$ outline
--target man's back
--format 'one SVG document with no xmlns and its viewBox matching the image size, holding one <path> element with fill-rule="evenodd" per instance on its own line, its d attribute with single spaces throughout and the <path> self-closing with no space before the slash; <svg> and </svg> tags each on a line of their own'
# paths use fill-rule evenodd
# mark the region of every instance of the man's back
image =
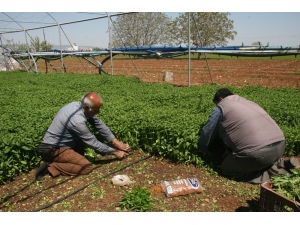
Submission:
<svg viewBox="0 0 300 225">
<path fill-rule="evenodd" d="M 43 143 L 51 144 L 56 146 L 63 147 L 70 147 L 70 148 L 74 147 L 75 142 L 73 141 L 79 139 L 71 131 L 73 127 L 78 126 L 81 124 L 85 126 L 86 119 L 83 111 L 79 102 L 72 102 L 61 108 L 56 115 L 48 129 L 43 139 Z"/>
<path fill-rule="evenodd" d="M 219 130 L 220 134 L 225 142 L 234 152 L 238 152 L 242 151 L 247 152 L 255 150 L 278 141 L 284 140 L 284 136 L 282 132 L 274 120 L 270 117 L 268 113 L 257 104 L 244 98 L 237 95 L 232 95 L 225 98 L 219 102 L 218 106 L 222 109 L 223 115 L 223 119 Z"/>
</svg>

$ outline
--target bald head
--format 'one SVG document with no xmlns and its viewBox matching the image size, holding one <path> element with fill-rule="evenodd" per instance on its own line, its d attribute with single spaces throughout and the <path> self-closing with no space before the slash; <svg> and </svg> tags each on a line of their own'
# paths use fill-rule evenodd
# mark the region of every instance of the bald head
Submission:
<svg viewBox="0 0 300 225">
<path fill-rule="evenodd" d="M 90 92 L 86 94 L 82 97 L 81 104 L 83 109 L 85 113 L 88 117 L 93 117 L 100 112 L 100 108 L 102 105 L 102 99 L 97 93 L 93 92 Z"/>
<path fill-rule="evenodd" d="M 85 94 L 82 98 L 81 102 L 83 106 L 86 105 L 90 106 L 88 107 L 93 107 L 100 108 L 102 104 L 102 99 L 97 93 L 93 92 L 88 92 L 90 93 Z"/>
</svg>

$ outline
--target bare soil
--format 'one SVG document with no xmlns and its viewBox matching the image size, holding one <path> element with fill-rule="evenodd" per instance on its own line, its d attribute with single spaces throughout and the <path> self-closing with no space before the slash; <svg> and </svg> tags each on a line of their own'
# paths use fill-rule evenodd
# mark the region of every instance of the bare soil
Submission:
<svg viewBox="0 0 300 225">
<path fill-rule="evenodd" d="M 269 58 L 251 58 L 246 59 L 234 58 L 218 59 L 204 58 L 200 60 L 196 59 L 191 59 L 189 64 L 187 59 L 152 59 L 130 58 L 114 58 L 105 62 L 101 68 L 109 74 L 117 75 L 134 76 L 146 82 L 166 82 L 164 79 L 165 72 L 171 72 L 174 76 L 173 81 L 167 82 L 178 86 L 183 86 L 207 84 L 233 85 L 241 87 L 247 85 L 258 85 L 277 88 L 284 87 L 289 87 L 298 88 L 300 85 L 300 59 L 298 58 L 285 60 L 280 57 Z M 82 59 L 78 60 L 71 58 L 65 58 L 64 63 L 66 72 L 76 73 L 91 74 L 99 73 L 98 69 L 93 65 Z M 58 61 L 51 62 L 59 72 L 64 72 L 61 68 L 62 64 Z M 39 61 L 39 72 L 46 73 L 45 63 Z M 48 63 L 48 73 L 53 73 L 54 71 Z M 105 58 L 97 58 L 100 63 Z M 190 66 L 190 72 L 188 69 Z"/>
<path fill-rule="evenodd" d="M 134 150 L 131 155 L 121 161 L 110 156 L 100 157 L 94 163 L 94 169 L 90 174 L 76 177 L 68 177 L 62 176 L 55 178 L 46 175 L 42 181 L 35 181 L 35 169 L 17 177 L 12 181 L 0 186 L 0 212 L 27 212 L 31 211 L 60 212 L 66 211 L 77 212 L 115 212 L 122 211 L 118 205 L 126 192 L 138 187 L 147 187 L 151 193 L 151 197 L 155 200 L 152 211 L 159 212 L 233 212 L 237 211 L 248 212 L 259 211 L 260 185 L 256 185 L 240 182 L 231 181 L 219 174 L 218 167 L 214 171 L 204 168 L 197 168 L 193 165 L 177 164 L 166 159 L 148 155 L 141 150 Z M 117 74 L 128 76 L 134 76 L 146 82 L 165 82 L 163 78 L 166 71 L 174 73 L 174 80 L 168 83 L 180 86 L 208 84 L 212 83 L 241 86 L 248 85 L 260 85 L 275 88 L 286 87 L 299 88 L 300 82 L 300 60 L 264 59 L 254 59 L 247 60 L 217 59 L 203 60 L 191 60 L 191 66 L 190 79 L 188 79 L 188 63 L 186 59 L 113 59 L 113 73 L 109 61 L 104 64 L 103 69 L 112 74 Z M 205 190 L 201 192 L 170 198 L 166 197 L 159 187 L 162 181 L 171 181 L 186 178 L 197 178 Z M 79 72 L 87 74 L 99 73 L 93 66 L 86 65 L 83 67 L 81 63 L 65 60 L 66 72 Z M 117 174 L 127 174 L 131 180 L 130 184 L 122 187 L 113 185 L 110 179 Z M 39 71 L 46 72 L 42 62 Z"/>
<path fill-rule="evenodd" d="M 126 192 L 138 187 L 145 187 L 152 193 L 151 198 L 155 200 L 152 211 L 159 212 L 206 212 L 217 211 L 221 212 L 248 211 L 259 211 L 259 185 L 253 185 L 245 183 L 238 183 L 227 179 L 221 176 L 211 175 L 206 169 L 196 168 L 192 165 L 177 164 L 165 159 L 147 155 L 143 151 L 135 150 L 130 156 L 122 160 L 118 160 L 110 156 L 101 157 L 94 162 L 95 169 L 89 174 L 76 177 L 61 176 L 56 178 L 46 175 L 42 181 L 34 181 L 35 177 L 35 170 L 30 171 L 17 177 L 12 181 L 7 184 L 0 187 L 1 202 L 0 207 L 0 211 L 5 212 L 28 212 L 32 211 L 51 212 L 62 212 L 66 211 L 77 212 L 115 212 L 122 211 L 118 205 Z M 170 181 L 186 178 L 197 178 L 202 186 L 205 190 L 199 193 L 194 193 L 182 196 L 167 198 L 160 187 L 162 181 Z M 112 184 L 112 177 L 118 174 L 125 174 L 130 177 L 131 183 L 125 186 L 116 186 Z"/>
<path fill-rule="evenodd" d="M 168 83 L 180 86 L 208 84 L 233 85 L 237 86 L 254 85 L 258 85 L 278 88 L 281 87 L 290 87 L 297 88 L 300 84 L 300 59 L 290 60 L 266 59 L 250 59 L 246 60 L 242 59 L 235 60 L 231 59 L 204 59 L 200 60 L 194 59 L 190 61 L 190 75 L 188 75 L 188 60 L 184 59 L 154 59 L 150 60 L 146 59 L 135 59 L 132 63 L 128 60 L 113 61 L 114 69 L 114 74 L 122 74 L 128 76 L 135 76 L 147 82 L 164 82 L 164 75 L 166 71 L 174 73 L 174 80 Z M 133 62 L 135 66 L 132 66 Z"/>
</svg>

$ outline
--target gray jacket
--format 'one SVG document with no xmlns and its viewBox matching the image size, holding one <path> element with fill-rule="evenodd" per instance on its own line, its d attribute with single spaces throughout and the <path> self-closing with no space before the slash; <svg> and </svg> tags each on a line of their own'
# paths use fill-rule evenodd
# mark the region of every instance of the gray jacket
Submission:
<svg viewBox="0 0 300 225">
<path fill-rule="evenodd" d="M 219 132 L 222 138 L 229 148 L 234 152 L 248 152 L 256 150 L 268 145 L 276 142 L 285 140 L 283 132 L 281 130 L 274 120 L 272 119 L 268 113 L 257 104 L 242 97 L 237 95 L 232 95 L 227 97 L 220 101 L 218 105 L 221 109 L 223 113 L 223 117 L 221 124 L 219 128 Z"/>
</svg>

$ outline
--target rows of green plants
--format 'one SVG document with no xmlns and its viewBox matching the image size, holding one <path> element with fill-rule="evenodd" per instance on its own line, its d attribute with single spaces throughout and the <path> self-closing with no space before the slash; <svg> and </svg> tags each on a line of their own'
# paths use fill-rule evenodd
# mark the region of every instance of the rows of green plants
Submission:
<svg viewBox="0 0 300 225">
<path fill-rule="evenodd" d="M 203 160 L 198 156 L 197 151 L 198 134 L 200 129 L 205 123 L 214 106 L 212 99 L 215 92 L 222 86 L 214 85 L 206 85 L 191 87 L 177 87 L 167 84 L 156 84 L 144 83 L 135 78 L 130 77 L 105 75 L 59 74 L 36 74 L 24 72 L 0 72 L 0 172 L 0 183 L 2 184 L 12 179 L 17 175 L 35 168 L 40 163 L 40 158 L 36 154 L 35 150 L 55 115 L 61 107 L 73 101 L 79 101 L 86 92 L 94 91 L 100 94 L 104 101 L 104 105 L 99 116 L 111 129 L 119 139 L 130 144 L 133 149 L 140 148 L 147 152 L 169 158 L 177 162 L 193 163 L 200 167 L 204 165 Z M 231 86 L 226 86 L 234 92 L 256 102 L 266 109 L 277 122 L 284 132 L 288 143 L 286 150 L 286 155 L 300 155 L 300 116 L 298 112 L 300 104 L 296 99 L 300 96 L 299 89 L 271 89 L 260 87 L 247 87 L 239 88 Z"/>
</svg>

